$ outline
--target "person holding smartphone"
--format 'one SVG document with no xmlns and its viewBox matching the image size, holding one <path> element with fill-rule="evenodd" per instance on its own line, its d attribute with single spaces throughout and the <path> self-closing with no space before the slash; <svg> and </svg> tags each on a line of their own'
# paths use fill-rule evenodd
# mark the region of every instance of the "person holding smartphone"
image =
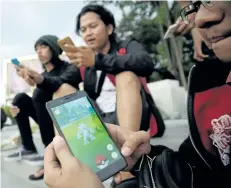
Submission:
<svg viewBox="0 0 231 188">
<path fill-rule="evenodd" d="M 7 161 L 24 160 L 28 163 L 32 165 L 43 165 L 43 156 L 37 154 L 37 150 L 34 143 L 30 126 L 29 117 L 33 119 L 38 123 L 40 130 L 42 141 L 45 147 L 51 142 L 54 136 L 54 130 L 52 121 L 47 111 L 45 106 L 46 102 L 52 100 L 53 95 L 59 88 L 63 83 L 69 83 L 73 88 L 78 88 L 79 78 L 79 73 L 77 68 L 73 65 L 63 61 L 59 59 L 59 55 L 63 52 L 60 48 L 57 43 L 58 37 L 51 35 L 46 35 L 39 38 L 36 42 L 34 47 L 37 54 L 39 60 L 44 68 L 44 72 L 40 74 L 36 70 L 32 70 L 24 66 L 16 66 L 18 75 L 24 79 L 28 84 L 32 86 L 36 86 L 32 97 L 31 97 L 24 93 L 20 93 L 16 95 L 12 103 L 11 112 L 13 116 L 16 119 L 22 140 L 22 146 L 18 151 L 5 157 L 6 162 Z M 38 180 L 43 178 L 43 167 L 34 174 L 29 177 L 30 180 Z"/>
<path fill-rule="evenodd" d="M 89 4 L 82 8 L 81 12 L 77 15 L 76 31 L 83 39 L 87 46 L 78 47 L 70 44 L 66 44 L 64 49 L 72 64 L 73 64 L 80 68 L 82 79 L 84 83 L 84 89 L 90 97 L 95 102 L 99 109 L 100 114 L 103 118 L 104 122 L 117 124 L 133 131 L 143 130 L 147 131 L 150 127 L 150 132 L 152 136 L 162 136 L 165 128 L 163 120 L 151 97 L 147 92 L 147 85 L 141 82 L 151 75 L 154 70 L 154 64 L 152 59 L 142 46 L 142 45 L 132 38 L 128 38 L 127 40 L 119 40 L 116 35 L 115 30 L 116 25 L 113 14 L 108 10 L 102 6 Z M 76 91 L 71 88 L 65 83 L 56 94 L 56 98 L 64 96 Z M 132 177 L 128 174 L 127 174 L 125 179 Z M 152 130 L 153 126 L 155 131 Z"/>
<path fill-rule="evenodd" d="M 182 18 L 186 20 L 193 14 L 196 26 L 202 37 L 209 39 L 212 49 L 220 61 L 199 62 L 192 69 L 189 80 L 188 107 L 188 116 L 189 122 L 190 138 L 183 142 L 178 151 L 174 151 L 163 146 L 150 146 L 149 135 L 144 132 L 127 132 L 120 127 L 114 126 L 108 127 L 111 134 L 114 140 L 121 147 L 121 151 L 127 160 L 129 169 L 135 175 L 138 180 L 138 187 L 187 188 L 203 188 L 207 187 L 214 188 L 229 188 L 231 184 L 230 178 L 231 172 L 231 71 L 231 1 L 197 1 L 182 9 L 181 14 Z M 62 187 L 90 187 L 98 188 L 103 186 L 97 178 L 95 174 L 90 171 L 67 151 L 67 146 L 61 137 L 55 137 L 52 143 L 46 148 L 45 157 L 45 181 L 51 188 Z M 119 174 L 115 180 L 119 182 L 121 181 Z M 60 180 L 57 182 L 52 180 Z"/>
</svg>

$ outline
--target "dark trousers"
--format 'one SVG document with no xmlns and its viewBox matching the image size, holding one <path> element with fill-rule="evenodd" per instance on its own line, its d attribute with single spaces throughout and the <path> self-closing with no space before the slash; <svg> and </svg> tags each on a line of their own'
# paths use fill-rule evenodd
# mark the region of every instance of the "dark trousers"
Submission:
<svg viewBox="0 0 231 188">
<path fill-rule="evenodd" d="M 54 136 L 54 130 L 52 121 L 47 111 L 45 106 L 45 102 L 37 101 L 34 100 L 30 97 L 24 93 L 21 93 L 16 95 L 13 101 L 13 105 L 18 107 L 20 110 L 19 114 L 17 115 L 15 119 L 16 119 L 21 136 L 23 147 L 24 145 L 25 149 L 32 150 L 36 150 L 33 140 L 31 128 L 30 129 L 29 117 L 31 117 L 34 121 L 38 123 L 43 144 L 47 146 L 51 143 Z"/>
</svg>

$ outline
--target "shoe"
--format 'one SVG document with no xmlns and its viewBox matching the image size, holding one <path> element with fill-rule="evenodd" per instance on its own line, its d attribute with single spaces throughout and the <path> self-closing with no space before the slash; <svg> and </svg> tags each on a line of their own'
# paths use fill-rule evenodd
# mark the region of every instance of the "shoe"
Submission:
<svg viewBox="0 0 231 188">
<path fill-rule="evenodd" d="M 25 161 L 26 163 L 32 166 L 42 166 L 44 163 L 44 157 L 39 155 L 37 156 L 35 156 L 35 157 Z"/>
<path fill-rule="evenodd" d="M 29 180 L 33 181 L 42 180 L 44 177 L 44 167 L 43 167 L 38 170 L 33 174 L 29 176 Z"/>
<path fill-rule="evenodd" d="M 38 155 L 38 154 L 36 150 L 27 150 L 23 147 L 20 147 L 16 152 L 9 155 L 4 158 L 4 160 L 10 162 L 15 161 L 19 161 L 32 158 Z"/>
</svg>

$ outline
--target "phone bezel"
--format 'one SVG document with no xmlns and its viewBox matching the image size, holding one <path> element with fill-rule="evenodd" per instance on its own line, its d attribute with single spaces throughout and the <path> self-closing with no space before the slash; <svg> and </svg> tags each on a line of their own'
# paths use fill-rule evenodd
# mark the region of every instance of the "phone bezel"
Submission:
<svg viewBox="0 0 231 188">
<path fill-rule="evenodd" d="M 46 103 L 46 107 L 51 118 L 52 119 L 55 126 L 60 135 L 63 137 L 67 144 L 72 154 L 74 154 L 73 153 L 61 129 L 58 125 L 58 123 L 55 118 L 51 110 L 53 108 L 61 105 L 75 100 L 80 98 L 87 97 L 87 98 L 95 111 L 96 114 L 107 132 L 109 137 L 117 148 L 120 153 L 120 157 L 121 156 L 118 160 L 104 168 L 95 173 L 97 174 L 97 175 L 101 181 L 104 181 L 111 177 L 120 171 L 127 167 L 127 163 L 125 159 L 116 145 L 111 136 L 107 128 L 99 114 L 96 107 L 95 106 L 91 101 L 91 99 L 90 99 L 85 91 L 79 91 L 77 92 L 72 94 L 53 100 Z"/>
</svg>

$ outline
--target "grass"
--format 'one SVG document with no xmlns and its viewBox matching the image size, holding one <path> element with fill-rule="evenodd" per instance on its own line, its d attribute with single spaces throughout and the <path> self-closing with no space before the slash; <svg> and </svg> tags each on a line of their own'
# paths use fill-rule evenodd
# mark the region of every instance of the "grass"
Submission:
<svg viewBox="0 0 231 188">
<path fill-rule="evenodd" d="M 91 115 L 80 120 L 78 120 L 63 128 L 62 127 L 63 134 L 64 134 L 71 149 L 75 157 L 77 158 L 83 163 L 89 166 L 93 171 L 97 172 L 99 169 L 96 165 L 95 161 L 97 155 L 102 155 L 106 157 L 110 162 L 110 164 L 113 160 L 114 159 L 110 156 L 112 152 L 118 152 L 103 126 L 98 118 L 96 114 L 91 114 Z M 95 135 L 95 140 L 91 141 L 89 144 L 85 145 L 83 139 L 78 140 L 77 138 L 78 128 L 78 124 L 83 123 L 89 127 L 91 127 L 95 130 L 94 137 Z M 113 150 L 108 152 L 107 145 L 109 144 L 113 145 Z"/>
</svg>

